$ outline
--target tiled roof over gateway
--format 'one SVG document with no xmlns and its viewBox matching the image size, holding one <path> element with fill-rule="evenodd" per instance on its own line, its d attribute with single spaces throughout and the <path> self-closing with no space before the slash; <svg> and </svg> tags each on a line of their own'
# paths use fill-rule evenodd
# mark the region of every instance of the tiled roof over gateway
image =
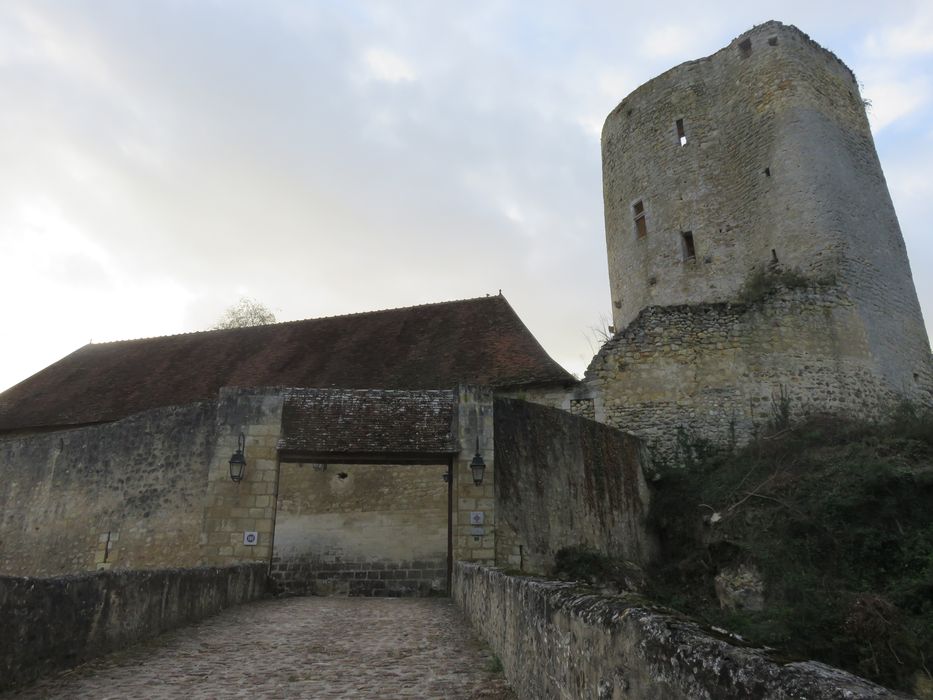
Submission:
<svg viewBox="0 0 933 700">
<path fill-rule="evenodd" d="M 223 386 L 370 389 L 451 389 L 462 383 L 507 388 L 575 383 L 574 378 L 550 358 L 504 298 L 500 295 L 465 300 L 252 327 L 86 345 L 0 395 L 0 433 L 113 421 L 150 408 L 214 399 Z"/>
<path fill-rule="evenodd" d="M 321 454 L 414 453 L 456 453 L 460 449 L 455 435 L 454 420 L 457 404 L 456 392 L 452 390 L 421 390 L 417 391 L 381 390 L 300 389 L 288 391 L 283 410 L 283 435 L 278 444 L 280 454 L 311 453 Z"/>
</svg>

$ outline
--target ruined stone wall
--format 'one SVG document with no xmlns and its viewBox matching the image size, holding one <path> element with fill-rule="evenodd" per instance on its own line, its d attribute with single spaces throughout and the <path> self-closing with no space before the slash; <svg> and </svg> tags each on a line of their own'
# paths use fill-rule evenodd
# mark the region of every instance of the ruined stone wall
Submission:
<svg viewBox="0 0 933 700">
<path fill-rule="evenodd" d="M 167 569 L 147 571 L 113 571 L 47 578 L 28 578 L 0 576 L 0 609 L 4 630 L 0 637 L 0 690 L 28 682 L 51 672 L 74 666 L 97 656 L 114 651 L 182 625 L 193 623 L 228 607 L 260 598 L 266 594 L 266 573 L 264 565 L 248 564 L 222 568 Z"/>
<path fill-rule="evenodd" d="M 709 631 L 681 616 L 648 608 L 639 598 L 597 596 L 576 584 L 508 576 L 494 569 L 458 562 L 454 568 L 453 596 L 470 622 L 498 656 L 510 686 L 523 698 L 598 698 L 602 700 L 706 700 L 807 698 L 811 700 L 852 700 L 891 699 L 905 697 L 845 672 L 814 662 L 790 662 L 770 658 L 767 650 L 744 647 L 739 640 Z"/>
<path fill-rule="evenodd" d="M 41 576 L 108 568 L 151 568 L 200 564 L 199 542 L 208 470 L 215 448 L 215 407 L 213 402 L 151 410 L 114 423 L 0 440 L 0 560 L 0 574 Z"/>
<path fill-rule="evenodd" d="M 338 593 L 354 595 L 423 595 L 447 591 L 448 487 L 442 477 L 447 473 L 447 465 L 324 464 L 282 463 L 280 472 L 271 576 L 279 593 Z"/>
<path fill-rule="evenodd" d="M 807 281 L 835 284 L 849 304 L 847 321 L 861 337 L 875 377 L 906 398 L 928 401 L 931 385 L 930 350 L 899 226 L 879 163 L 856 81 L 848 67 L 795 28 L 771 21 L 748 32 L 712 56 L 677 66 L 632 92 L 607 118 L 602 138 L 606 234 L 615 329 L 623 330 L 647 307 L 735 302 L 757 271 L 773 267 L 798 272 Z M 647 234 L 638 235 L 634 206 L 640 202 L 644 210 Z M 787 364 L 784 373 L 805 372 L 805 364 Z M 693 256 L 683 236 L 692 235 Z M 678 135 L 678 121 L 683 125 L 684 145 Z"/>
<path fill-rule="evenodd" d="M 585 546 L 609 555 L 645 564 L 653 549 L 645 524 L 649 494 L 641 469 L 641 444 L 638 439 L 593 421 L 571 415 L 564 411 L 518 400 L 500 398 L 495 401 L 495 440 L 497 451 L 496 508 L 498 520 L 496 559 L 498 565 L 540 573 L 552 569 L 555 553 L 563 547 Z"/>
<path fill-rule="evenodd" d="M 655 467 L 685 463 L 704 443 L 724 446 L 744 443 L 761 430 L 817 411 L 878 418 L 897 398 L 875 371 L 862 327 L 852 319 L 858 314 L 855 304 L 833 288 L 775 289 L 760 300 L 749 304 L 713 304 L 649 308 L 601 349 L 587 371 L 587 382 L 600 396 L 600 420 L 645 439 Z"/>
</svg>

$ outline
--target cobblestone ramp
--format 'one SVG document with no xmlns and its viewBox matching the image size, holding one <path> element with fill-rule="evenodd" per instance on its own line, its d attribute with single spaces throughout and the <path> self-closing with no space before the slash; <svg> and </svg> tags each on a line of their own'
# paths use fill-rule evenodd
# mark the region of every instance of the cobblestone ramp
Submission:
<svg viewBox="0 0 933 700">
<path fill-rule="evenodd" d="M 311 698 L 316 699 L 371 698 L 481 698 L 489 700 L 515 700 L 490 652 L 482 646 L 450 599 L 380 599 L 307 597 L 265 601 L 230 609 L 202 622 L 48 678 L 17 693 L 0 694 L 0 698 L 114 698 Z"/>
</svg>

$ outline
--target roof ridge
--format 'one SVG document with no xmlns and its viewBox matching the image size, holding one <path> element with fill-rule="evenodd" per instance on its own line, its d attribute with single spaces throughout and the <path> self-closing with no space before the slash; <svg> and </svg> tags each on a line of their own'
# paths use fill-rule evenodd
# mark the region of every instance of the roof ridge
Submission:
<svg viewBox="0 0 933 700">
<path fill-rule="evenodd" d="M 480 301 L 488 299 L 501 299 L 509 305 L 500 289 L 497 295 L 487 294 L 482 296 L 433 302 L 388 308 L 315 317 L 233 328 L 215 329 L 209 329 L 123 339 L 88 343 L 82 347 L 113 345 L 165 338 L 174 338 L 235 331 L 243 331 L 251 329 L 277 327 L 308 322 L 362 316 L 430 307 Z"/>
</svg>

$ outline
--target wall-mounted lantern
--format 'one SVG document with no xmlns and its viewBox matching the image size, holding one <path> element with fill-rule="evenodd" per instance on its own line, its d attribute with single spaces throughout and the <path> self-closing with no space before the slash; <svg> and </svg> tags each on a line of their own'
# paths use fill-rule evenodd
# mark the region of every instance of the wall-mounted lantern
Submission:
<svg viewBox="0 0 933 700">
<path fill-rule="evenodd" d="M 474 483 L 477 487 L 482 484 L 486 466 L 479 450 L 479 440 L 477 436 L 476 447 L 476 452 L 470 464 L 470 468 L 472 473 Z"/>
<path fill-rule="evenodd" d="M 246 462 L 244 454 L 245 446 L 245 437 L 243 433 L 240 433 L 238 439 L 238 447 L 229 460 L 230 477 L 236 484 L 244 479 Z"/>
</svg>

